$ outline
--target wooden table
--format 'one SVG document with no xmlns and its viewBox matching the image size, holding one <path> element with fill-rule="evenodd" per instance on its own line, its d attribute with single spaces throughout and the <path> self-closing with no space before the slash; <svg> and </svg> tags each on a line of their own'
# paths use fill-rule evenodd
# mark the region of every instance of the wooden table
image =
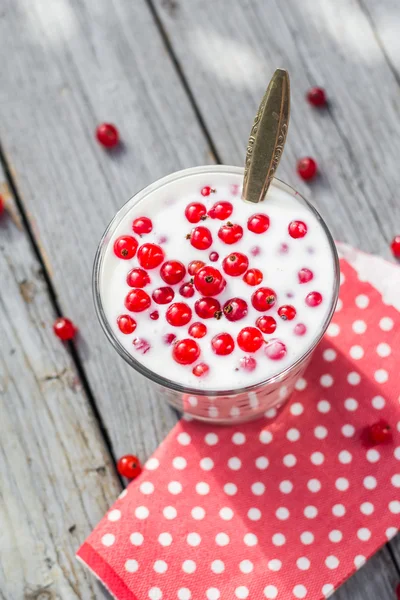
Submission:
<svg viewBox="0 0 400 600">
<path fill-rule="evenodd" d="M 102 587 L 74 559 L 74 552 L 113 501 L 122 486 L 115 472 L 115 458 L 132 450 L 145 460 L 178 419 L 172 410 L 156 403 L 148 387 L 114 352 L 97 324 L 91 297 L 91 267 L 96 246 L 105 227 L 119 206 L 133 193 L 160 176 L 188 166 L 216 162 L 241 165 L 253 115 L 273 70 L 280 65 L 291 73 L 293 107 L 288 143 L 278 175 L 304 192 L 322 210 L 336 238 L 389 258 L 388 241 L 400 230 L 400 87 L 400 59 L 397 43 L 400 10 L 397 0 L 166 0 L 3 0 L 0 10 L 1 85 L 0 90 L 1 193 L 7 202 L 8 215 L 0 221 L 0 415 L 0 599 L 7 600 L 89 599 L 103 597 Z M 400 564 L 400 537 L 390 542 L 333 596 L 338 600 L 393 600 Z M 124 141 L 119 152 L 107 153 L 94 140 L 94 129 L 102 120 L 117 123 Z M 73 347 L 64 346 L 52 335 L 52 323 L 58 314 L 70 316 L 81 331 Z M 296 159 L 307 154 L 317 157 L 321 175 L 308 187 L 295 174 Z M 315 111 L 304 99 L 305 90 L 316 83 L 326 88 L 330 97 L 329 109 Z"/>
</svg>

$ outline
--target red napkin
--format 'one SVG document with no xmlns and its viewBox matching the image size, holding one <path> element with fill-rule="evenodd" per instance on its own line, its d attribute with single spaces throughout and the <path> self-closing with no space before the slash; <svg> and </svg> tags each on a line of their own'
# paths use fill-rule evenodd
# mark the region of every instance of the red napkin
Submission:
<svg viewBox="0 0 400 600">
<path fill-rule="evenodd" d="M 79 550 L 78 556 L 97 576 L 117 599 L 152 600 L 320 599 L 328 596 L 398 530 L 400 518 L 400 413 L 399 394 L 400 332 L 398 310 L 383 301 L 380 294 L 342 258 L 341 265 L 343 283 L 337 312 L 304 377 L 298 381 L 296 393 L 277 415 L 275 409 L 267 412 L 265 418 L 249 424 L 219 427 L 182 419 L 146 464 L 144 471 L 120 497 Z M 382 418 L 392 425 L 393 441 L 375 446 L 369 443 L 365 428 Z"/>
</svg>

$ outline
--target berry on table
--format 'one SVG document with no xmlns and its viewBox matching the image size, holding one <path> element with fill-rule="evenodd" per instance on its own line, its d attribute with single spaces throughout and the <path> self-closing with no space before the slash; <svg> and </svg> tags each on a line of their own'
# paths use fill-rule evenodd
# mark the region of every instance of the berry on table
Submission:
<svg viewBox="0 0 400 600">
<path fill-rule="evenodd" d="M 206 264 L 202 261 L 198 260 L 193 260 L 195 261 L 191 261 L 188 266 L 188 273 L 192 276 L 194 276 L 198 270 L 200 270 Z"/>
<path fill-rule="evenodd" d="M 307 234 L 307 226 L 304 222 L 295 220 L 290 223 L 288 227 L 288 231 L 290 236 L 295 239 L 302 238 Z"/>
<path fill-rule="evenodd" d="M 382 419 L 368 427 L 368 436 L 371 443 L 375 444 L 379 444 L 392 441 L 392 430 L 388 422 Z"/>
<path fill-rule="evenodd" d="M 195 338 L 201 338 L 205 336 L 207 332 L 207 328 L 206 325 L 200 322 L 196 322 L 192 324 L 191 324 L 188 330 L 189 335 L 190 335 Z"/>
<path fill-rule="evenodd" d="M 251 300 L 253 307 L 257 310 L 261 312 L 267 311 L 273 307 L 276 301 L 276 293 L 270 288 L 261 287 L 252 294 Z"/>
<path fill-rule="evenodd" d="M 190 307 L 184 303 L 178 302 L 169 306 L 166 312 L 166 319 L 169 324 L 177 327 L 186 325 L 190 322 L 192 315 L 192 311 Z"/>
<path fill-rule="evenodd" d="M 314 178 L 317 172 L 317 164 L 313 158 L 309 157 L 304 157 L 299 160 L 297 164 L 297 172 L 302 179 L 307 180 Z"/>
<path fill-rule="evenodd" d="M 127 295 L 125 299 L 125 306 L 129 311 L 134 312 L 141 312 L 150 307 L 151 301 L 150 297 L 144 290 L 140 289 L 132 289 Z"/>
<path fill-rule="evenodd" d="M 187 220 L 191 223 L 197 223 L 201 220 L 205 220 L 207 211 L 203 203 L 194 202 L 187 205 L 185 211 L 185 215 Z"/>
<path fill-rule="evenodd" d="M 197 249 L 202 250 L 208 249 L 212 244 L 212 236 L 210 231 L 207 227 L 199 226 L 194 228 L 188 236 L 187 236 L 192 246 Z"/>
<path fill-rule="evenodd" d="M 171 302 L 174 298 L 174 292 L 172 288 L 168 286 L 164 286 L 166 287 L 161 287 L 154 290 L 152 294 L 152 299 L 158 304 L 167 304 Z"/>
<path fill-rule="evenodd" d="M 222 315 L 221 306 L 218 300 L 214 298 L 210 297 L 204 297 L 196 301 L 194 308 L 196 313 L 200 318 L 204 319 L 211 318 L 215 318 L 219 319 Z"/>
<path fill-rule="evenodd" d="M 128 273 L 126 281 L 129 286 L 133 288 L 142 288 L 150 283 L 150 278 L 148 274 L 144 269 L 138 268 L 134 268 Z"/>
<path fill-rule="evenodd" d="M 182 284 L 179 289 L 179 291 L 180 295 L 186 298 L 189 298 L 193 296 L 195 292 L 195 288 L 191 282 L 187 282 L 187 283 Z"/>
<path fill-rule="evenodd" d="M 138 247 L 138 243 L 136 239 L 131 236 L 120 236 L 115 240 L 114 245 L 114 252 L 117 257 L 126 260 L 133 258 L 135 255 Z"/>
<path fill-rule="evenodd" d="M 209 367 L 207 364 L 203 363 L 199 363 L 199 364 L 195 366 L 192 370 L 192 373 L 197 377 L 202 377 L 206 375 L 209 371 Z"/>
<path fill-rule="evenodd" d="M 208 212 L 209 217 L 213 219 L 217 219 L 222 221 L 228 219 L 231 215 L 233 211 L 233 207 L 231 203 L 226 201 L 220 201 L 215 203 Z"/>
<path fill-rule="evenodd" d="M 154 320 L 158 320 L 159 318 L 159 312 L 156 310 L 149 314 L 150 318 L 150 319 Z"/>
<path fill-rule="evenodd" d="M 0 216 L 2 215 L 5 209 L 5 205 L 4 200 L 2 196 L 0 196 Z"/>
<path fill-rule="evenodd" d="M 264 351 L 267 357 L 273 360 L 280 360 L 284 358 L 287 352 L 285 344 L 281 341 L 277 339 L 272 339 L 267 342 Z"/>
<path fill-rule="evenodd" d="M 160 271 L 160 275 L 164 282 L 170 285 L 178 284 L 184 277 L 186 273 L 186 268 L 180 261 L 172 260 L 170 261 L 166 261 L 161 267 Z"/>
<path fill-rule="evenodd" d="M 139 459 L 133 455 L 125 455 L 118 460 L 117 465 L 117 470 L 120 475 L 129 479 L 134 479 L 140 474 L 142 470 Z"/>
<path fill-rule="evenodd" d="M 152 222 L 148 217 L 139 217 L 133 221 L 132 228 L 135 233 L 139 235 L 147 234 L 151 232 L 153 227 Z"/>
<path fill-rule="evenodd" d="M 137 326 L 136 322 L 131 316 L 127 315 L 120 315 L 117 319 L 117 324 L 120 330 L 123 334 L 130 334 L 134 332 Z"/>
<path fill-rule="evenodd" d="M 238 252 L 229 254 L 223 261 L 222 264 L 223 269 L 227 275 L 234 276 L 239 276 L 244 274 L 248 268 L 249 262 L 247 256 L 241 253 Z"/>
<path fill-rule="evenodd" d="M 215 193 L 215 189 L 214 189 L 209 186 L 204 186 L 201 190 L 201 195 L 205 197 L 209 196 L 211 193 Z"/>
<path fill-rule="evenodd" d="M 234 349 L 235 344 L 233 339 L 231 335 L 227 333 L 221 333 L 213 337 L 211 344 L 213 350 L 215 354 L 220 355 L 228 355 L 232 353 Z"/>
<path fill-rule="evenodd" d="M 237 341 L 239 346 L 244 352 L 248 352 L 253 353 L 260 349 L 263 344 L 264 344 L 264 340 L 261 333 L 257 328 L 253 327 L 244 327 L 239 333 L 237 337 Z"/>
<path fill-rule="evenodd" d="M 296 310 L 293 306 L 289 305 L 284 305 L 278 308 L 278 314 L 281 318 L 283 320 L 289 320 L 289 321 L 294 319 L 296 315 Z"/>
<path fill-rule="evenodd" d="M 248 372 L 250 372 L 254 371 L 257 365 L 257 361 L 252 357 L 242 357 L 240 360 L 240 368 Z"/>
<path fill-rule="evenodd" d="M 264 214 L 255 214 L 248 219 L 247 226 L 250 231 L 257 234 L 261 234 L 268 230 L 270 224 L 270 220 L 268 216 Z"/>
<path fill-rule="evenodd" d="M 238 224 L 233 224 L 230 222 L 228 222 L 220 228 L 218 232 L 218 237 L 225 243 L 230 245 L 236 243 L 242 238 L 243 234 L 243 228 Z"/>
<path fill-rule="evenodd" d="M 307 330 L 306 326 L 302 323 L 299 323 L 295 326 L 294 330 L 294 334 L 300 336 L 301 336 L 305 334 Z"/>
<path fill-rule="evenodd" d="M 271 316 L 264 315 L 259 317 L 256 321 L 256 326 L 265 334 L 272 334 L 276 330 L 277 324 L 275 319 Z"/>
<path fill-rule="evenodd" d="M 232 298 L 225 303 L 223 307 L 223 312 L 226 318 L 230 321 L 237 321 L 243 318 L 247 315 L 248 311 L 248 306 L 246 301 L 240 298 Z"/>
<path fill-rule="evenodd" d="M 321 304 L 323 299 L 321 294 L 318 292 L 314 291 L 312 292 L 311 292 L 307 295 L 305 300 L 306 304 L 310 307 L 315 307 Z"/>
<path fill-rule="evenodd" d="M 113 124 L 107 123 L 102 123 L 97 127 L 96 131 L 96 135 L 98 142 L 102 145 L 107 148 L 112 148 L 119 144 L 119 133 L 117 129 Z"/>
<path fill-rule="evenodd" d="M 260 284 L 263 280 L 263 275 L 262 273 L 259 269 L 253 268 L 247 271 L 243 277 L 243 281 L 249 285 L 251 286 L 255 286 Z"/>
<path fill-rule="evenodd" d="M 219 254 L 217 252 L 213 251 L 214 252 L 211 252 L 209 256 L 209 260 L 212 262 L 214 262 L 218 261 L 219 257 Z"/>
<path fill-rule="evenodd" d="M 392 241 L 391 246 L 391 248 L 392 252 L 395 258 L 400 258 L 400 235 L 397 236 L 396 235 Z"/>
<path fill-rule="evenodd" d="M 194 340 L 190 339 L 183 339 L 183 340 L 176 342 L 173 348 L 173 352 L 172 353 L 174 360 L 180 364 L 185 365 L 191 364 L 199 358 L 200 354 L 200 349 L 198 345 Z"/>
<path fill-rule="evenodd" d="M 57 318 L 53 325 L 53 330 L 56 336 L 60 339 L 64 341 L 68 341 L 73 339 L 77 330 L 72 321 L 63 317 L 59 317 L 61 318 Z"/>
<path fill-rule="evenodd" d="M 326 105 L 327 101 L 326 94 L 324 89 L 319 87 L 313 87 L 308 90 L 306 97 L 308 102 L 314 106 L 320 107 Z"/>
<path fill-rule="evenodd" d="M 155 244 L 150 243 L 146 243 L 139 247 L 137 255 L 138 261 L 141 267 L 145 269 L 152 269 L 160 266 L 164 259 L 164 253 L 163 249 L 159 246 Z"/>
<path fill-rule="evenodd" d="M 176 340 L 176 335 L 172 333 L 168 333 L 163 336 L 163 340 L 165 344 L 170 345 Z"/>
<path fill-rule="evenodd" d="M 312 280 L 314 276 L 312 271 L 310 269 L 306 268 L 302 268 L 298 273 L 298 279 L 300 284 L 303 284 L 308 282 Z"/>
<path fill-rule="evenodd" d="M 219 270 L 213 267 L 209 266 L 204 266 L 198 271 L 196 273 L 194 277 L 194 286 L 202 295 L 207 296 L 215 296 L 222 292 L 226 285 L 226 282 Z"/>
</svg>

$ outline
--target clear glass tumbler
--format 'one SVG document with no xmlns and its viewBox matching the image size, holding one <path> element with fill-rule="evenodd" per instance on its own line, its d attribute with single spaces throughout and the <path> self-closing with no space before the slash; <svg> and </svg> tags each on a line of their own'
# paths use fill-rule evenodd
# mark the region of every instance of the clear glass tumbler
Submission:
<svg viewBox="0 0 400 600">
<path fill-rule="evenodd" d="M 274 179 L 273 185 L 284 190 L 305 206 L 317 218 L 326 234 L 332 254 L 334 267 L 334 282 L 329 310 L 318 334 L 300 358 L 276 375 L 254 385 L 239 389 L 213 390 L 189 388 L 159 375 L 147 368 L 137 360 L 123 347 L 115 336 L 104 312 L 100 290 L 100 281 L 103 259 L 110 239 L 121 221 L 134 205 L 145 201 L 150 194 L 163 186 L 179 179 L 189 177 L 194 174 L 221 173 L 229 173 L 243 176 L 243 169 L 238 167 L 217 165 L 196 167 L 174 173 L 157 181 L 136 194 L 121 208 L 109 225 L 100 242 L 95 258 L 93 274 L 93 290 L 96 312 L 106 335 L 119 354 L 139 373 L 151 381 L 161 401 L 167 402 L 177 409 L 197 419 L 223 424 L 227 424 L 254 419 L 270 409 L 281 405 L 288 400 L 295 387 L 296 382 L 301 376 L 310 361 L 313 352 L 323 336 L 331 320 L 337 302 L 339 287 L 339 261 L 334 241 L 323 219 L 312 205 L 291 187 L 278 179 Z"/>
</svg>

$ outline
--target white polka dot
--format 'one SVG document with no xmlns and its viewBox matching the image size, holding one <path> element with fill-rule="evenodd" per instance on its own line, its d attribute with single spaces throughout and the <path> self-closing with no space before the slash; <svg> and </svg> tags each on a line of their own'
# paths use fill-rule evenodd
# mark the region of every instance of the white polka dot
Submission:
<svg viewBox="0 0 400 600">
<path fill-rule="evenodd" d="M 271 419 L 275 418 L 277 414 L 277 410 L 274 408 L 272 408 L 268 410 L 264 413 L 265 418 Z"/>
<path fill-rule="evenodd" d="M 218 546 L 225 546 L 229 544 L 230 540 L 229 536 L 225 533 L 221 532 L 222 533 L 218 533 L 215 538 L 215 541 Z"/>
<path fill-rule="evenodd" d="M 391 481 L 392 485 L 397 488 L 399 488 L 400 486 L 400 474 L 396 474 L 392 476 Z"/>
<path fill-rule="evenodd" d="M 375 409 L 379 410 L 383 409 L 386 403 L 385 399 L 381 396 L 374 396 L 371 401 L 372 405 Z"/>
<path fill-rule="evenodd" d="M 334 516 L 339 517 L 343 517 L 346 513 L 346 509 L 344 505 L 340 504 L 337 504 L 332 507 L 332 512 Z"/>
<path fill-rule="evenodd" d="M 282 566 L 282 562 L 280 560 L 276 559 L 273 559 L 268 562 L 268 567 L 270 571 L 276 572 L 280 570 Z"/>
<path fill-rule="evenodd" d="M 330 362 L 334 361 L 336 359 L 337 355 L 336 351 L 333 349 L 326 349 L 323 353 L 323 357 L 325 361 Z"/>
<path fill-rule="evenodd" d="M 293 589 L 293 593 L 294 597 L 298 599 L 302 599 L 306 597 L 307 593 L 307 589 L 302 585 L 296 585 Z"/>
<path fill-rule="evenodd" d="M 191 600 L 192 597 L 191 592 L 188 588 L 180 588 L 177 594 L 178 600 Z"/>
<path fill-rule="evenodd" d="M 288 390 L 287 386 L 284 385 L 283 384 L 279 390 L 279 398 L 283 400 L 284 399 L 286 398 L 288 394 Z"/>
<path fill-rule="evenodd" d="M 339 565 L 339 561 L 337 557 L 332 555 L 330 556 L 328 556 L 325 560 L 325 565 L 330 569 L 336 569 Z"/>
<path fill-rule="evenodd" d="M 231 508 L 227 507 L 223 507 L 219 512 L 219 515 L 221 519 L 226 520 L 230 520 L 232 519 L 234 514 Z"/>
<path fill-rule="evenodd" d="M 317 410 L 321 413 L 325 414 L 329 412 L 331 408 L 331 407 L 330 403 L 326 400 L 322 400 L 318 402 L 317 406 Z"/>
<path fill-rule="evenodd" d="M 371 531 L 367 528 L 360 528 L 357 532 L 357 537 L 362 541 L 367 541 L 370 539 L 371 535 Z"/>
<path fill-rule="evenodd" d="M 357 360 L 361 359 L 364 355 L 364 349 L 359 345 L 355 345 L 351 347 L 349 353 L 352 359 Z"/>
<path fill-rule="evenodd" d="M 244 600 L 248 598 L 249 592 L 248 588 L 244 586 L 240 586 L 235 589 L 235 596 L 240 600 Z"/>
<path fill-rule="evenodd" d="M 292 454 L 288 454 L 284 456 L 283 460 L 283 464 L 287 467 L 293 467 L 296 465 L 297 461 L 296 457 Z"/>
<path fill-rule="evenodd" d="M 310 562 L 308 558 L 304 557 L 301 557 L 297 559 L 296 564 L 298 568 L 299 569 L 305 571 L 303 570 L 308 570 L 310 567 Z"/>
<path fill-rule="evenodd" d="M 279 484 L 279 488 L 282 493 L 287 494 L 291 493 L 292 489 L 293 491 L 293 486 L 292 482 L 288 480 L 284 480 Z"/>
<path fill-rule="evenodd" d="M 336 488 L 340 491 L 346 491 L 349 487 L 349 480 L 343 477 L 339 477 L 336 481 L 335 484 Z"/>
<path fill-rule="evenodd" d="M 258 457 L 255 462 L 256 467 L 261 470 L 266 470 L 269 465 L 269 460 L 266 458 L 268 457 L 260 456 L 262 457 Z"/>
<path fill-rule="evenodd" d="M 225 569 L 225 565 L 223 561 L 216 559 L 218 560 L 214 560 L 211 564 L 211 569 L 215 574 L 219 574 L 223 572 Z"/>
<path fill-rule="evenodd" d="M 361 555 L 357 555 L 354 559 L 354 564 L 357 569 L 358 569 L 364 565 L 366 561 L 366 559 L 365 557 Z"/>
<path fill-rule="evenodd" d="M 196 396 L 189 396 L 187 399 L 189 405 L 193 407 L 196 407 L 198 403 L 198 400 Z"/>
<path fill-rule="evenodd" d="M 345 276 L 344 273 L 340 272 L 340 276 L 339 278 L 340 282 L 340 286 L 343 285 L 344 282 L 345 284 L 346 278 Z"/>
<path fill-rule="evenodd" d="M 145 468 L 148 470 L 156 470 L 159 466 L 159 462 L 157 458 L 150 458 L 145 464 Z"/>
<path fill-rule="evenodd" d="M 367 326 L 364 320 L 357 320 L 353 322 L 352 327 L 353 332 L 357 334 L 362 334 L 366 332 Z"/>
<path fill-rule="evenodd" d="M 273 599 L 277 598 L 278 594 L 278 589 L 275 587 L 277 586 L 269 585 L 264 588 L 264 594 L 265 598 L 274 600 Z"/>
<path fill-rule="evenodd" d="M 300 536 L 300 538 L 301 542 L 305 545 L 309 545 L 313 543 L 314 539 L 314 535 L 310 532 L 303 532 Z"/>
<path fill-rule="evenodd" d="M 143 506 L 140 506 L 135 509 L 135 514 L 136 518 L 141 519 L 141 520 L 146 519 L 149 515 L 149 510 L 147 507 Z"/>
<path fill-rule="evenodd" d="M 170 546 L 173 540 L 172 536 L 171 534 L 167 532 L 162 532 L 158 537 L 158 541 L 161 546 L 166 547 Z"/>
<path fill-rule="evenodd" d="M 347 377 L 347 380 L 350 385 L 357 385 L 359 384 L 361 380 L 361 375 L 360 377 L 359 373 L 352 371 L 354 372 L 350 372 Z"/>
<path fill-rule="evenodd" d="M 375 463 L 379 461 L 380 457 L 380 453 L 375 449 L 369 449 L 366 453 L 366 457 L 369 462 L 371 463 Z"/>
<path fill-rule="evenodd" d="M 345 450 L 343 450 L 339 453 L 338 458 L 338 459 L 341 464 L 350 464 L 352 460 L 352 455 L 349 451 Z"/>
<path fill-rule="evenodd" d="M 286 520 L 289 518 L 290 514 L 288 509 L 284 507 L 279 507 L 276 511 L 276 517 L 280 520 Z"/>
<path fill-rule="evenodd" d="M 124 489 L 118 497 L 119 499 L 123 499 L 127 494 L 127 489 Z"/>
<path fill-rule="evenodd" d="M 292 404 L 290 408 L 290 411 L 292 415 L 297 416 L 301 415 L 304 411 L 303 403 L 302 405 L 300 402 L 296 402 Z"/>
<path fill-rule="evenodd" d="M 360 507 L 360 511 L 365 515 L 369 516 L 370 515 L 374 512 L 374 505 L 370 502 L 363 502 Z"/>
<path fill-rule="evenodd" d="M 321 376 L 320 381 L 321 386 L 327 388 L 332 386 L 334 381 L 333 377 L 332 376 L 328 374 L 325 374 Z"/>
<path fill-rule="evenodd" d="M 306 389 L 307 385 L 307 381 L 303 378 L 300 378 L 296 381 L 295 388 L 298 391 L 302 391 Z"/>
<path fill-rule="evenodd" d="M 255 508 L 250 508 L 247 514 L 248 518 L 253 521 L 257 521 L 261 519 L 261 512 L 259 509 Z"/>
<path fill-rule="evenodd" d="M 272 536 L 272 542 L 274 546 L 278 546 L 278 547 L 282 546 L 286 543 L 286 539 L 284 535 L 280 533 L 277 533 Z"/>
<path fill-rule="evenodd" d="M 389 541 L 391 539 L 398 533 L 398 529 L 395 527 L 389 527 L 386 531 L 386 535 Z"/>
<path fill-rule="evenodd" d="M 343 536 L 341 531 L 337 530 L 331 530 L 328 536 L 330 541 L 333 543 L 338 543 L 342 540 Z"/>
<path fill-rule="evenodd" d="M 243 433 L 239 432 L 237 432 L 233 434 L 232 438 L 232 442 L 236 445 L 243 445 L 246 441 L 246 437 Z"/>
<path fill-rule="evenodd" d="M 242 573 L 247 574 L 252 572 L 254 568 L 254 567 L 253 563 L 249 560 L 246 559 L 246 560 L 241 561 L 239 564 L 239 568 Z"/>
<path fill-rule="evenodd" d="M 166 519 L 171 520 L 177 517 L 177 513 L 176 509 L 172 506 L 166 506 L 163 510 L 163 514 Z"/>
<path fill-rule="evenodd" d="M 218 600 L 220 597 L 220 591 L 216 588 L 209 588 L 206 592 L 206 594 L 207 600 Z"/>
<path fill-rule="evenodd" d="M 383 358 L 389 356 L 391 353 L 391 347 L 386 343 L 379 343 L 376 349 L 377 354 L 381 357 Z"/>
<path fill-rule="evenodd" d="M 232 496 L 236 494 L 238 490 L 237 486 L 233 483 L 228 483 L 224 485 L 224 491 L 227 495 Z"/>
<path fill-rule="evenodd" d="M 355 432 L 355 429 L 353 425 L 347 424 L 343 426 L 341 430 L 343 435 L 348 438 L 353 436 Z"/>
<path fill-rule="evenodd" d="M 393 320 L 391 318 L 387 317 L 383 317 L 380 321 L 379 324 L 380 328 L 384 331 L 389 331 L 393 328 L 394 324 Z"/>
<path fill-rule="evenodd" d="M 310 479 L 307 484 L 307 486 L 310 492 L 315 493 L 320 491 L 321 489 L 321 484 L 319 480 L 317 479 Z"/>
<path fill-rule="evenodd" d="M 361 294 L 356 297 L 355 302 L 358 308 L 363 309 L 367 308 L 369 304 L 369 298 L 365 294 Z"/>
<path fill-rule="evenodd" d="M 187 422 L 193 421 L 193 417 L 190 415 L 186 413 L 184 413 L 183 412 L 182 419 Z"/>
<path fill-rule="evenodd" d="M 118 521 L 121 517 L 121 511 L 117 509 L 114 509 L 109 512 L 107 516 L 108 520 L 112 522 Z"/>
<path fill-rule="evenodd" d="M 163 574 L 164 573 L 168 570 L 168 566 L 166 562 L 162 560 L 156 560 L 153 566 L 154 571 L 159 574 Z"/>
<path fill-rule="evenodd" d="M 326 599 L 327 598 L 334 592 L 334 586 L 331 584 L 325 584 L 322 588 L 322 593 Z"/>
<path fill-rule="evenodd" d="M 168 490 L 171 494 L 176 495 L 182 492 L 182 486 L 180 482 L 176 481 L 171 481 L 168 485 Z"/>
<path fill-rule="evenodd" d="M 193 519 L 198 520 L 202 520 L 205 516 L 205 510 L 201 507 L 195 506 L 191 511 L 191 515 Z"/>
<path fill-rule="evenodd" d="M 334 337 L 338 336 L 340 332 L 340 328 L 338 324 L 334 323 L 330 323 L 330 324 L 327 329 L 327 335 L 330 337 Z"/>
<path fill-rule="evenodd" d="M 394 450 L 394 455 L 397 460 L 400 460 L 400 446 L 398 447 Z"/>
<path fill-rule="evenodd" d="M 219 440 L 217 434 L 213 433 L 207 433 L 205 437 L 205 443 L 210 446 L 213 446 L 217 444 Z"/>
<path fill-rule="evenodd" d="M 115 535 L 111 534 L 112 533 L 107 533 L 102 536 L 101 541 L 104 546 L 109 547 L 113 545 L 115 541 Z"/>
<path fill-rule="evenodd" d="M 400 513 L 400 501 L 396 500 L 395 501 L 391 501 L 388 506 L 389 506 L 389 510 L 392 514 L 396 514 L 396 515 Z"/>
<path fill-rule="evenodd" d="M 243 540 L 245 544 L 246 545 L 250 547 L 257 545 L 258 541 L 258 539 L 256 535 L 252 533 L 248 533 L 244 536 Z"/>
<path fill-rule="evenodd" d="M 177 437 L 177 439 L 178 443 L 184 446 L 185 446 L 189 445 L 191 441 L 191 437 L 188 433 L 184 432 L 181 432 Z"/>
<path fill-rule="evenodd" d="M 314 430 L 314 434 L 316 438 L 321 440 L 326 438 L 326 437 L 328 434 L 328 430 L 323 426 L 317 426 Z"/>
<path fill-rule="evenodd" d="M 153 483 L 148 481 L 145 481 L 141 483 L 140 488 L 139 488 L 142 493 L 146 495 L 152 494 L 154 491 L 154 487 Z"/>
<path fill-rule="evenodd" d="M 139 532 L 135 532 L 130 535 L 130 540 L 133 546 L 138 546 L 142 545 L 144 540 L 144 536 L 140 533 Z"/>
<path fill-rule="evenodd" d="M 314 518 L 318 515 L 318 511 L 316 507 L 311 505 L 307 506 L 306 506 L 304 510 L 304 516 L 309 519 L 313 519 Z"/>
<path fill-rule="evenodd" d="M 364 487 L 369 490 L 375 489 L 377 485 L 377 481 L 375 477 L 371 476 L 368 476 L 364 478 L 363 483 Z"/>
<path fill-rule="evenodd" d="M 265 429 L 263 430 L 262 430 L 259 436 L 259 441 L 264 444 L 268 444 L 272 441 L 273 437 L 272 433 L 269 431 Z"/>
<path fill-rule="evenodd" d="M 240 469 L 242 464 L 240 459 L 237 457 L 231 457 L 228 461 L 228 466 L 231 470 L 235 470 L 235 471 Z"/>
<path fill-rule="evenodd" d="M 187 466 L 187 462 L 185 458 L 181 457 L 175 457 L 172 462 L 174 468 L 178 470 L 183 470 Z"/>
<path fill-rule="evenodd" d="M 196 491 L 199 495 L 207 495 L 210 491 L 210 487 L 208 483 L 204 482 L 198 482 L 195 487 Z"/>
<path fill-rule="evenodd" d="M 207 457 L 200 459 L 200 468 L 203 470 L 207 471 L 212 470 L 214 466 L 214 462 L 211 458 Z"/>
<path fill-rule="evenodd" d="M 292 428 L 287 431 L 286 436 L 289 441 L 294 442 L 298 441 L 300 438 L 300 434 L 299 430 L 295 428 Z"/>
<path fill-rule="evenodd" d="M 343 301 L 339 298 L 337 301 L 336 307 L 335 308 L 335 312 L 340 312 L 342 310 L 343 306 Z"/>
<path fill-rule="evenodd" d="M 162 592 L 159 588 L 155 587 L 153 587 L 149 590 L 148 595 L 149 599 L 152 600 L 161 600 L 163 595 L 162 596 Z"/>
<path fill-rule="evenodd" d="M 317 466 L 322 465 L 325 459 L 325 458 L 323 453 L 319 452 L 315 452 L 311 455 L 310 459 L 312 463 L 313 464 Z"/>
<path fill-rule="evenodd" d="M 196 569 L 196 563 L 192 560 L 185 560 L 182 565 L 182 569 L 185 573 L 190 574 L 194 573 Z"/>
<path fill-rule="evenodd" d="M 344 405 L 346 409 L 347 410 L 352 412 L 358 409 L 358 403 L 356 399 L 352 398 L 348 398 L 344 401 Z"/>
<path fill-rule="evenodd" d="M 265 493 L 265 485 L 261 482 L 256 482 L 252 484 L 251 489 L 253 494 L 259 496 Z"/>
<path fill-rule="evenodd" d="M 188 534 L 186 540 L 188 545 L 194 547 L 198 546 L 201 542 L 201 537 L 198 533 L 194 532 L 192 532 Z"/>
<path fill-rule="evenodd" d="M 384 383 L 388 381 L 389 377 L 389 376 L 388 372 L 384 369 L 379 369 L 375 371 L 374 375 L 374 379 L 379 383 Z"/>
</svg>

